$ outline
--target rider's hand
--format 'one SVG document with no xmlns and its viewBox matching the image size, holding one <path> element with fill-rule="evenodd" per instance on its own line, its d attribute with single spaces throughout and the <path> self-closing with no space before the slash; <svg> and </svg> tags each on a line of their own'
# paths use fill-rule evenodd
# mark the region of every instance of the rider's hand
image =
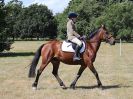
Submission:
<svg viewBox="0 0 133 99">
<path fill-rule="evenodd" d="M 80 37 L 82 36 L 78 37 L 78 39 L 82 40 L 82 37 Z"/>
<path fill-rule="evenodd" d="M 86 39 L 87 38 L 86 35 L 83 35 L 82 38 Z"/>
<path fill-rule="evenodd" d="M 86 39 L 86 36 L 84 34 L 83 36 L 78 39 L 84 40 L 82 39 Z"/>
</svg>

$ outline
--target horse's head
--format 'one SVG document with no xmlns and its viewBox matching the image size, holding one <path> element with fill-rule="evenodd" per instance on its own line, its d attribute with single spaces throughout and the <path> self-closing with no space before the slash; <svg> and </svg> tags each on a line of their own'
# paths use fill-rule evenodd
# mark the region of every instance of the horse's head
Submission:
<svg viewBox="0 0 133 99">
<path fill-rule="evenodd" d="M 115 45 L 115 40 L 111 33 L 109 33 L 105 26 L 106 25 L 101 25 L 100 29 L 99 30 L 99 35 L 101 40 L 103 40 L 112 45 Z"/>
</svg>

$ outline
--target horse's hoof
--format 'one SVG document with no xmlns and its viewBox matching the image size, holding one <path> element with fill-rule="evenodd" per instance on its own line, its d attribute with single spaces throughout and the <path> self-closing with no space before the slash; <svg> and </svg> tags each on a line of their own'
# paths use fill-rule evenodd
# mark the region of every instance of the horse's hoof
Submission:
<svg viewBox="0 0 133 99">
<path fill-rule="evenodd" d="M 98 88 L 102 90 L 103 90 L 103 87 L 101 83 L 99 86 L 98 84 Z"/>
<path fill-rule="evenodd" d="M 32 87 L 33 90 L 37 90 L 37 87 Z"/>
<path fill-rule="evenodd" d="M 65 86 L 61 86 L 62 89 L 67 89 L 67 87 Z"/>
<path fill-rule="evenodd" d="M 70 87 L 70 89 L 75 89 L 75 85 L 71 84 Z"/>
</svg>

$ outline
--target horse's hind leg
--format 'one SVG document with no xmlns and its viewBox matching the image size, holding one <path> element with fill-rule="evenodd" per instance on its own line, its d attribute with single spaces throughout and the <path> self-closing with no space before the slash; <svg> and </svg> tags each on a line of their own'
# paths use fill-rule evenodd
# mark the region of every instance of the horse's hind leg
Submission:
<svg viewBox="0 0 133 99">
<path fill-rule="evenodd" d="M 53 69 L 52 74 L 54 75 L 58 82 L 60 86 L 64 89 L 66 89 L 66 87 L 62 80 L 60 78 L 58 74 L 58 71 L 60 63 L 57 59 L 57 61 L 55 60 L 54 59 L 51 63 L 53 64 Z"/>
<path fill-rule="evenodd" d="M 81 66 L 78 72 L 76 77 L 72 83 L 71 82 L 70 88 L 75 89 L 75 86 L 77 82 L 84 70 L 85 70 L 86 66 Z"/>
<path fill-rule="evenodd" d="M 35 80 L 33 84 L 32 83 L 32 88 L 35 89 L 37 89 L 38 81 L 41 74 L 45 68 L 49 63 L 51 61 L 51 57 L 47 58 L 48 57 L 42 57 L 42 63 L 40 67 L 37 71 L 37 75 Z"/>
<path fill-rule="evenodd" d="M 40 68 L 37 70 L 37 75 L 35 80 L 33 84 L 32 83 L 32 87 L 35 91 L 37 89 L 38 81 L 41 74 L 43 70 L 44 70 L 48 63 L 46 64 L 41 64 Z"/>
</svg>

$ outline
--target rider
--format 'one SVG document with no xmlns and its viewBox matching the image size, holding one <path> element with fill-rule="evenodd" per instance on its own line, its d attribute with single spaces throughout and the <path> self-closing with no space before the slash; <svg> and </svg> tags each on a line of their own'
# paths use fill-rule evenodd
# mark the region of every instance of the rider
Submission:
<svg viewBox="0 0 133 99">
<path fill-rule="evenodd" d="M 81 37 L 76 31 L 76 27 L 75 26 L 76 20 L 78 15 L 75 13 L 73 12 L 68 14 L 68 19 L 69 19 L 67 23 L 67 34 L 68 40 L 76 44 L 75 54 L 73 58 L 74 61 L 79 60 L 80 60 L 80 56 L 79 51 L 82 45 L 82 42 L 78 39 Z"/>
</svg>

